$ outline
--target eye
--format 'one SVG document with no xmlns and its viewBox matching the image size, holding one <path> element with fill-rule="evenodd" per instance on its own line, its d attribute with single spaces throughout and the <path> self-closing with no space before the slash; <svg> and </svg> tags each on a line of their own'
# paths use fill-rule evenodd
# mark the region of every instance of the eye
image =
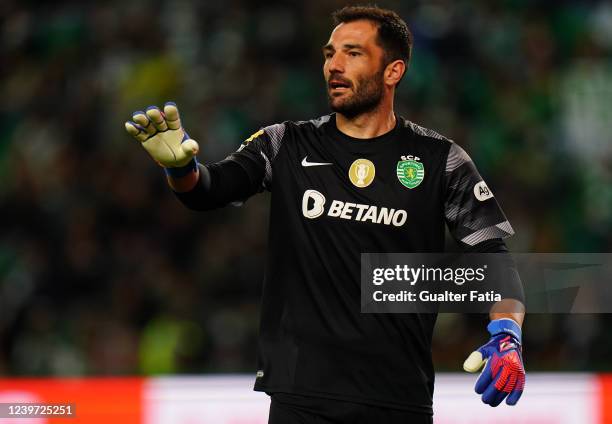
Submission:
<svg viewBox="0 0 612 424">
<path fill-rule="evenodd" d="M 324 58 L 326 59 L 330 59 L 333 55 L 334 54 L 330 52 L 326 52 L 325 54 L 324 52 Z"/>
<path fill-rule="evenodd" d="M 354 57 L 356 57 L 361 55 L 360 53 L 355 51 L 351 51 L 350 53 L 349 51 L 349 56 Z"/>
</svg>

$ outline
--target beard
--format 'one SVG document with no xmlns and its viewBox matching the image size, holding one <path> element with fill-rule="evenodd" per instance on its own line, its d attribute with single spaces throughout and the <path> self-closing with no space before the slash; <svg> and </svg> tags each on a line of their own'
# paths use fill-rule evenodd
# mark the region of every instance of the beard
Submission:
<svg viewBox="0 0 612 424">
<path fill-rule="evenodd" d="M 379 106 L 384 93 L 383 72 L 385 70 L 381 70 L 372 76 L 366 77 L 362 76 L 358 77 L 355 84 L 351 83 L 351 89 L 352 93 L 348 92 L 342 94 L 338 96 L 333 96 L 330 89 L 328 87 L 328 100 L 330 108 L 335 112 L 341 114 L 350 119 L 374 110 Z"/>
</svg>

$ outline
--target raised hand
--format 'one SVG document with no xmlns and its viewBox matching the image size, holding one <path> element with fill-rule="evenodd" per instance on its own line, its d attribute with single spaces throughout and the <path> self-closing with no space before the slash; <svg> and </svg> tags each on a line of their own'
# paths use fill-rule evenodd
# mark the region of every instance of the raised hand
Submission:
<svg viewBox="0 0 612 424">
<path fill-rule="evenodd" d="M 156 106 L 149 106 L 145 112 L 138 111 L 133 114 L 132 120 L 125 123 L 125 128 L 128 133 L 141 143 L 145 149 L 157 163 L 166 168 L 179 168 L 188 167 L 193 170 L 195 162 L 194 158 L 199 149 L 197 142 L 189 138 L 181 123 L 178 108 L 174 102 L 166 102 L 163 112 Z"/>
</svg>

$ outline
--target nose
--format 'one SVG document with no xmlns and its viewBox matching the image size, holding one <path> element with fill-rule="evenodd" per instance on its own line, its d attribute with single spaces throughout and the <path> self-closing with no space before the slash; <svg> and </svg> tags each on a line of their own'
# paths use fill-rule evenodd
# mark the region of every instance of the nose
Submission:
<svg viewBox="0 0 612 424">
<path fill-rule="evenodd" d="M 331 75 L 332 74 L 336 72 L 338 73 L 342 73 L 344 72 L 345 64 L 342 54 L 337 52 L 337 53 L 333 54 L 328 63 L 328 69 Z"/>
</svg>

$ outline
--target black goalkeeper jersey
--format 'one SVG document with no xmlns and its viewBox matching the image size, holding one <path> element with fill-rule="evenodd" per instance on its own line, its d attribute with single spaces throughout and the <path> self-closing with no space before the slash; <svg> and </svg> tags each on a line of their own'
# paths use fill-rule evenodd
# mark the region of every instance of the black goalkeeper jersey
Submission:
<svg viewBox="0 0 612 424">
<path fill-rule="evenodd" d="M 398 117 L 396 127 L 391 131 L 373 139 L 356 139 L 341 133 L 336 126 L 334 113 L 311 121 L 287 122 L 266 127 L 248 139 L 224 161 L 201 168 L 202 181 L 192 192 L 176 194 L 187 205 L 196 209 L 207 209 L 243 199 L 263 189 L 272 191 L 268 254 L 264 280 L 255 391 L 282 392 L 338 399 L 431 413 L 434 377 L 431 353 L 431 339 L 436 318 L 435 314 L 366 314 L 360 312 L 360 254 L 367 252 L 444 252 L 445 222 L 454 238 L 469 247 L 483 241 L 513 235 L 512 228 L 467 154 L 457 145 L 437 133 Z"/>
</svg>

